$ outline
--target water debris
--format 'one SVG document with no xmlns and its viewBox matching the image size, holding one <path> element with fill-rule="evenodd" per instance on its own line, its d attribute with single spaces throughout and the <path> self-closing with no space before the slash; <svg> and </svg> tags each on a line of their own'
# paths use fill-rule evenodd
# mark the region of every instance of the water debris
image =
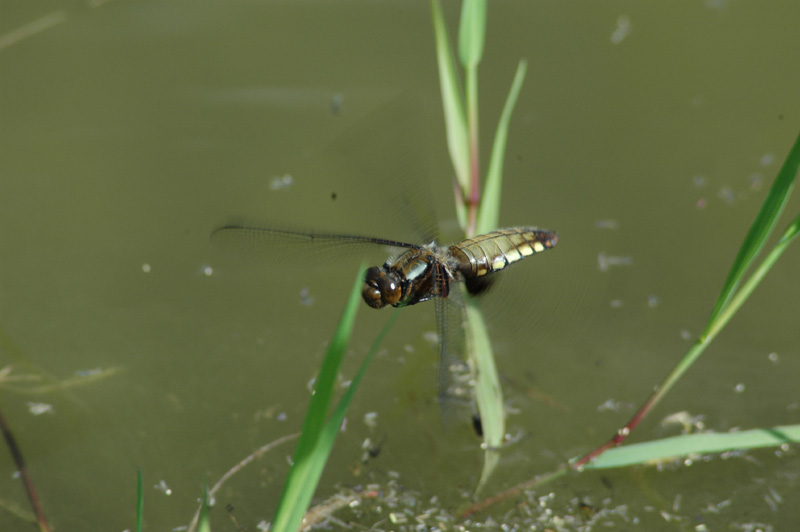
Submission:
<svg viewBox="0 0 800 532">
<path fill-rule="evenodd" d="M 608 411 L 613 412 L 619 412 L 623 410 L 630 410 L 633 406 L 629 403 L 624 403 L 624 402 L 612 399 L 607 399 L 605 402 L 597 406 L 597 411 L 600 412 Z"/>
<path fill-rule="evenodd" d="M 701 414 L 700 415 L 692 416 L 688 411 L 679 411 L 663 418 L 660 423 L 663 429 L 676 425 L 680 426 L 682 430 L 682 434 L 688 434 L 705 431 L 706 428 L 704 422 L 705 416 Z"/>
<path fill-rule="evenodd" d="M 749 188 L 754 191 L 758 191 L 763 187 L 764 181 L 763 175 L 759 173 L 752 173 L 748 178 Z"/>
<path fill-rule="evenodd" d="M 310 295 L 310 288 L 305 287 L 300 290 L 300 304 L 303 306 L 310 306 L 314 304 L 315 298 Z"/>
<path fill-rule="evenodd" d="M 337 93 L 331 98 L 330 107 L 330 112 L 335 116 L 340 116 L 342 113 L 342 106 L 344 97 L 342 93 Z"/>
<path fill-rule="evenodd" d="M 36 402 L 28 402 L 27 404 L 29 412 L 34 415 L 38 415 L 47 414 L 53 415 L 55 413 L 52 405 L 51 404 Z"/>
<path fill-rule="evenodd" d="M 364 414 L 363 422 L 368 428 L 373 429 L 377 426 L 377 422 L 378 414 L 377 412 L 369 412 Z"/>
<path fill-rule="evenodd" d="M 270 183 L 270 190 L 276 191 L 277 190 L 283 190 L 288 188 L 293 185 L 293 177 L 288 173 L 281 176 L 277 176 L 272 179 Z"/>
<path fill-rule="evenodd" d="M 631 26 L 629 17 L 626 15 L 620 15 L 616 22 L 616 27 L 612 33 L 611 38 L 612 44 L 618 44 L 622 42 L 631 32 Z"/>
<path fill-rule="evenodd" d="M 604 220 L 597 220 L 594 225 L 595 228 L 600 229 L 616 230 L 619 224 L 616 220 L 610 219 L 606 219 Z"/>
<path fill-rule="evenodd" d="M 141 268 L 144 273 L 150 273 L 151 271 L 151 266 L 149 263 L 146 263 L 142 264 Z"/>
<path fill-rule="evenodd" d="M 734 190 L 730 187 L 726 185 L 724 186 L 718 191 L 717 196 L 722 200 L 729 205 L 734 205 L 736 202 L 736 194 Z"/>
<path fill-rule="evenodd" d="M 607 272 L 611 266 L 627 266 L 632 264 L 632 258 L 629 256 L 610 256 L 603 252 L 598 254 L 598 268 L 603 272 Z"/>
<path fill-rule="evenodd" d="M 700 175 L 695 175 L 692 179 L 693 186 L 696 188 L 703 188 L 708 185 L 707 180 L 706 176 Z"/>
<path fill-rule="evenodd" d="M 439 336 L 437 332 L 433 331 L 429 331 L 422 334 L 425 341 L 434 346 L 438 346 L 439 340 Z"/>
<path fill-rule="evenodd" d="M 166 481 L 162 479 L 159 483 L 153 486 L 157 491 L 160 491 L 166 495 L 169 496 L 173 493 L 172 492 L 171 488 L 167 485 Z"/>
</svg>

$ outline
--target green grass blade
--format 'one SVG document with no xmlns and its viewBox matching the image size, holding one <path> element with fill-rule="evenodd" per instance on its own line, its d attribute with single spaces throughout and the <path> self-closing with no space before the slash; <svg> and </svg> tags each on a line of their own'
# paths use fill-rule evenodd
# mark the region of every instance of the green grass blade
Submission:
<svg viewBox="0 0 800 532">
<path fill-rule="evenodd" d="M 440 86 L 444 111 L 448 145 L 449 152 L 459 185 L 462 190 L 467 190 L 469 185 L 469 154 L 468 135 L 460 84 L 449 43 L 441 7 L 440 0 L 431 0 L 432 14 L 436 44 L 436 52 L 440 81 Z M 464 216 L 463 211 L 458 216 Z"/>
<path fill-rule="evenodd" d="M 198 525 L 197 532 L 211 532 L 209 514 L 210 504 L 208 487 L 203 483 L 203 494 L 201 503 L 200 514 L 198 520 Z"/>
<path fill-rule="evenodd" d="M 501 194 L 503 166 L 508 133 L 508 128 L 511 116 L 523 84 L 527 68 L 527 62 L 523 59 L 519 63 L 512 85 L 499 120 L 494 140 L 480 207 L 478 212 L 477 227 L 478 235 L 498 228 Z"/>
<path fill-rule="evenodd" d="M 280 532 L 296 532 L 311 500 L 319 478 L 318 474 L 324 466 L 324 459 L 319 463 L 319 454 L 316 450 L 325 424 L 341 362 L 351 335 L 356 313 L 360 303 L 360 291 L 364 276 L 364 268 L 362 264 L 339 323 L 330 343 L 315 383 L 307 413 L 305 417 L 302 430 L 273 523 L 272 530 Z"/>
<path fill-rule="evenodd" d="M 330 418 L 326 423 L 316 450 L 320 455 L 324 454 L 324 459 L 319 460 L 315 460 L 315 463 L 324 465 L 331 450 L 335 439 L 343 422 L 350 403 L 370 363 L 376 354 L 386 335 L 393 325 L 400 313 L 400 309 L 396 309 L 382 330 L 379 334 L 346 391 L 336 406 Z M 321 475 L 321 467 L 318 474 Z"/>
<path fill-rule="evenodd" d="M 469 159 L 469 185 L 464 191 L 467 201 L 468 212 L 466 222 L 462 227 L 468 237 L 475 236 L 477 209 L 480 199 L 479 122 L 478 99 L 478 67 L 483 51 L 485 36 L 486 10 L 486 0 L 464 0 L 462 4 L 461 19 L 459 27 L 459 57 L 465 72 L 466 110 Z"/>
<path fill-rule="evenodd" d="M 706 338 L 711 339 L 723 328 L 743 304 L 793 240 L 797 237 L 800 230 L 800 217 L 798 215 L 784 232 L 778 242 L 752 274 L 736 293 L 732 297 L 729 302 L 717 316 L 707 329 Z"/>
<path fill-rule="evenodd" d="M 490 339 L 483 316 L 474 299 L 467 299 L 467 328 L 469 357 L 475 377 L 475 385 L 474 392 L 482 425 L 485 448 L 485 456 L 482 474 L 476 492 L 480 490 L 493 471 L 499 459 L 499 449 L 503 442 L 505 431 L 505 413 L 503 401 L 503 396 Z"/>
<path fill-rule="evenodd" d="M 625 438 L 619 434 L 629 434 L 638 424 L 660 401 L 672 387 L 695 362 L 744 303 L 789 245 L 800 234 L 800 215 L 796 217 L 767 256 L 742 286 L 738 288 L 745 271 L 753 260 L 774 226 L 792 190 L 794 179 L 800 166 L 800 136 L 798 136 L 770 190 L 739 252 L 712 314 L 703 332 L 690 349 L 662 382 L 658 385 L 642 407 L 637 411 L 625 427 L 608 442 L 573 462 L 573 467 L 580 467 L 602 455 L 612 447 L 619 445 Z"/>
<path fill-rule="evenodd" d="M 137 468 L 137 491 L 136 514 L 136 532 L 142 532 L 143 516 L 143 481 L 141 468 Z"/>
<path fill-rule="evenodd" d="M 712 312 L 709 322 L 709 329 L 728 303 L 747 270 L 764 245 L 770 233 L 778 220 L 793 187 L 794 180 L 800 165 L 800 136 L 798 136 L 785 161 L 741 247 L 725 282 L 721 293 Z"/>
<path fill-rule="evenodd" d="M 482 56 L 484 47 L 487 12 L 487 4 L 486 0 L 464 0 L 462 6 L 458 40 L 459 50 L 459 57 L 464 68 L 475 68 L 480 63 Z"/>
<path fill-rule="evenodd" d="M 697 455 L 714 454 L 734 450 L 748 450 L 766 447 L 774 447 L 789 443 L 800 443 L 800 424 L 762 429 L 757 429 L 731 433 L 708 433 L 684 435 L 610 449 L 590 463 L 585 466 L 586 469 L 604 469 L 652 463 Z"/>
<path fill-rule="evenodd" d="M 800 136 L 798 136 L 766 198 L 739 252 L 714 310 L 702 334 L 690 350 L 657 389 L 653 404 L 657 403 L 660 399 L 697 359 L 738 310 L 785 250 L 797 235 L 798 218 L 790 225 L 776 245 L 739 290 L 735 291 L 747 267 L 742 268 L 742 261 L 752 262 L 756 255 L 743 258 L 747 249 L 760 248 L 770 233 L 792 190 L 794 178 L 800 165 Z M 763 235 L 756 237 L 763 230 L 767 231 Z M 731 277 L 736 272 L 736 278 Z"/>
</svg>

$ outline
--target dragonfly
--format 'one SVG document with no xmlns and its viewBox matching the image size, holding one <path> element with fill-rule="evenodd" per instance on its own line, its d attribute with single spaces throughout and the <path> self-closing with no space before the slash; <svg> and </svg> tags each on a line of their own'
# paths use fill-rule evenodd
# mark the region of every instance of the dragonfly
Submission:
<svg viewBox="0 0 800 532">
<path fill-rule="evenodd" d="M 440 403 L 461 395 L 453 390 L 451 372 L 463 362 L 465 355 L 465 329 L 466 313 L 459 283 L 463 283 L 470 296 L 476 296 L 486 292 L 498 272 L 525 258 L 552 248 L 558 243 L 558 233 L 535 227 L 515 227 L 500 229 L 460 241 L 448 246 L 440 246 L 434 241 L 427 244 L 416 244 L 364 235 L 321 232 L 308 232 L 243 225 L 226 225 L 215 230 L 210 237 L 213 242 L 251 254 L 269 254 L 279 257 L 282 250 L 298 246 L 309 249 L 309 255 L 313 255 L 313 250 L 333 250 L 346 253 L 366 247 L 392 248 L 399 251 L 379 266 L 367 268 L 362 289 L 362 298 L 370 308 L 405 307 L 431 300 L 435 303 L 439 359 L 438 383 Z"/>
</svg>

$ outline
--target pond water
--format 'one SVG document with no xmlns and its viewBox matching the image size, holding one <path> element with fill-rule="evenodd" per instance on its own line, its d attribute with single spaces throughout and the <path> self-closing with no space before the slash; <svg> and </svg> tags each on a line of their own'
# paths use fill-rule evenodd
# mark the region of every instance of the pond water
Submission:
<svg viewBox="0 0 800 532">
<path fill-rule="evenodd" d="M 233 219 L 372 234 L 388 238 L 413 239 L 414 222 L 405 218 L 404 197 L 427 197 L 446 241 L 457 237 L 428 2 L 40 2 L 5 5 L 0 23 L 0 217 L 0 366 L 14 368 L 1 384 L 2 409 L 25 455 L 48 518 L 60 530 L 124 530 L 133 528 L 137 467 L 144 476 L 146 530 L 170 530 L 188 525 L 202 489 L 260 446 L 299 430 L 312 380 L 362 258 L 331 261 L 275 254 L 255 263 L 211 247 L 208 234 Z M 528 58 L 528 75 L 510 127 L 501 225 L 536 225 L 560 232 L 559 247 L 511 268 L 485 305 L 509 409 L 508 430 L 521 438 L 504 452 L 486 495 L 547 472 L 608 439 L 683 355 L 700 332 L 740 243 L 799 129 L 800 44 L 795 3 L 708 1 L 663 3 L 492 2 L 480 86 L 484 158 L 518 59 Z M 386 520 L 390 512 L 439 515 L 442 522 L 467 503 L 480 475 L 483 452 L 469 425 L 443 431 L 437 407 L 432 304 L 406 309 L 367 374 L 318 490 L 319 502 L 353 487 L 373 485 L 383 490 L 380 502 L 339 516 L 369 528 L 400 529 Z M 641 468 L 570 476 L 472 519 L 523 526 L 526 520 L 561 529 L 784 530 L 799 522 L 796 449 L 753 452 L 663 469 Z M 642 442 L 681 432 L 660 420 L 684 411 L 717 432 L 798 423 L 800 253 L 791 248 L 729 327 L 630 439 Z M 274 449 L 239 473 L 217 495 L 211 523 L 216 530 L 255 530 L 274 513 L 292 443 Z M 349 380 L 391 311 L 361 309 L 341 380 Z M 29 507 L 9 453 L 0 453 L 0 498 L 5 506 Z M 25 521 L 0 509 L 0 530 L 25 530 Z M 458 20 L 458 4 L 446 3 L 451 35 Z M 381 453 L 364 461 L 366 438 Z M 786 211 L 794 217 L 800 205 L 795 197 Z"/>
</svg>

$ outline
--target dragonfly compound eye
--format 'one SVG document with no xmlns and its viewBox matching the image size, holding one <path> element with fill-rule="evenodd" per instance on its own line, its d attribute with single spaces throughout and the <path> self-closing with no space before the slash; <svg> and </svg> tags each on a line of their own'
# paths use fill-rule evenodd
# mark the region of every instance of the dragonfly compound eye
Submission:
<svg viewBox="0 0 800 532">
<path fill-rule="evenodd" d="M 362 298 L 370 307 L 378 309 L 382 308 L 388 304 L 393 306 L 399 301 L 401 294 L 400 284 L 395 280 L 394 275 L 376 267 L 372 267 L 367 270 L 364 284 L 362 290 Z"/>
</svg>

